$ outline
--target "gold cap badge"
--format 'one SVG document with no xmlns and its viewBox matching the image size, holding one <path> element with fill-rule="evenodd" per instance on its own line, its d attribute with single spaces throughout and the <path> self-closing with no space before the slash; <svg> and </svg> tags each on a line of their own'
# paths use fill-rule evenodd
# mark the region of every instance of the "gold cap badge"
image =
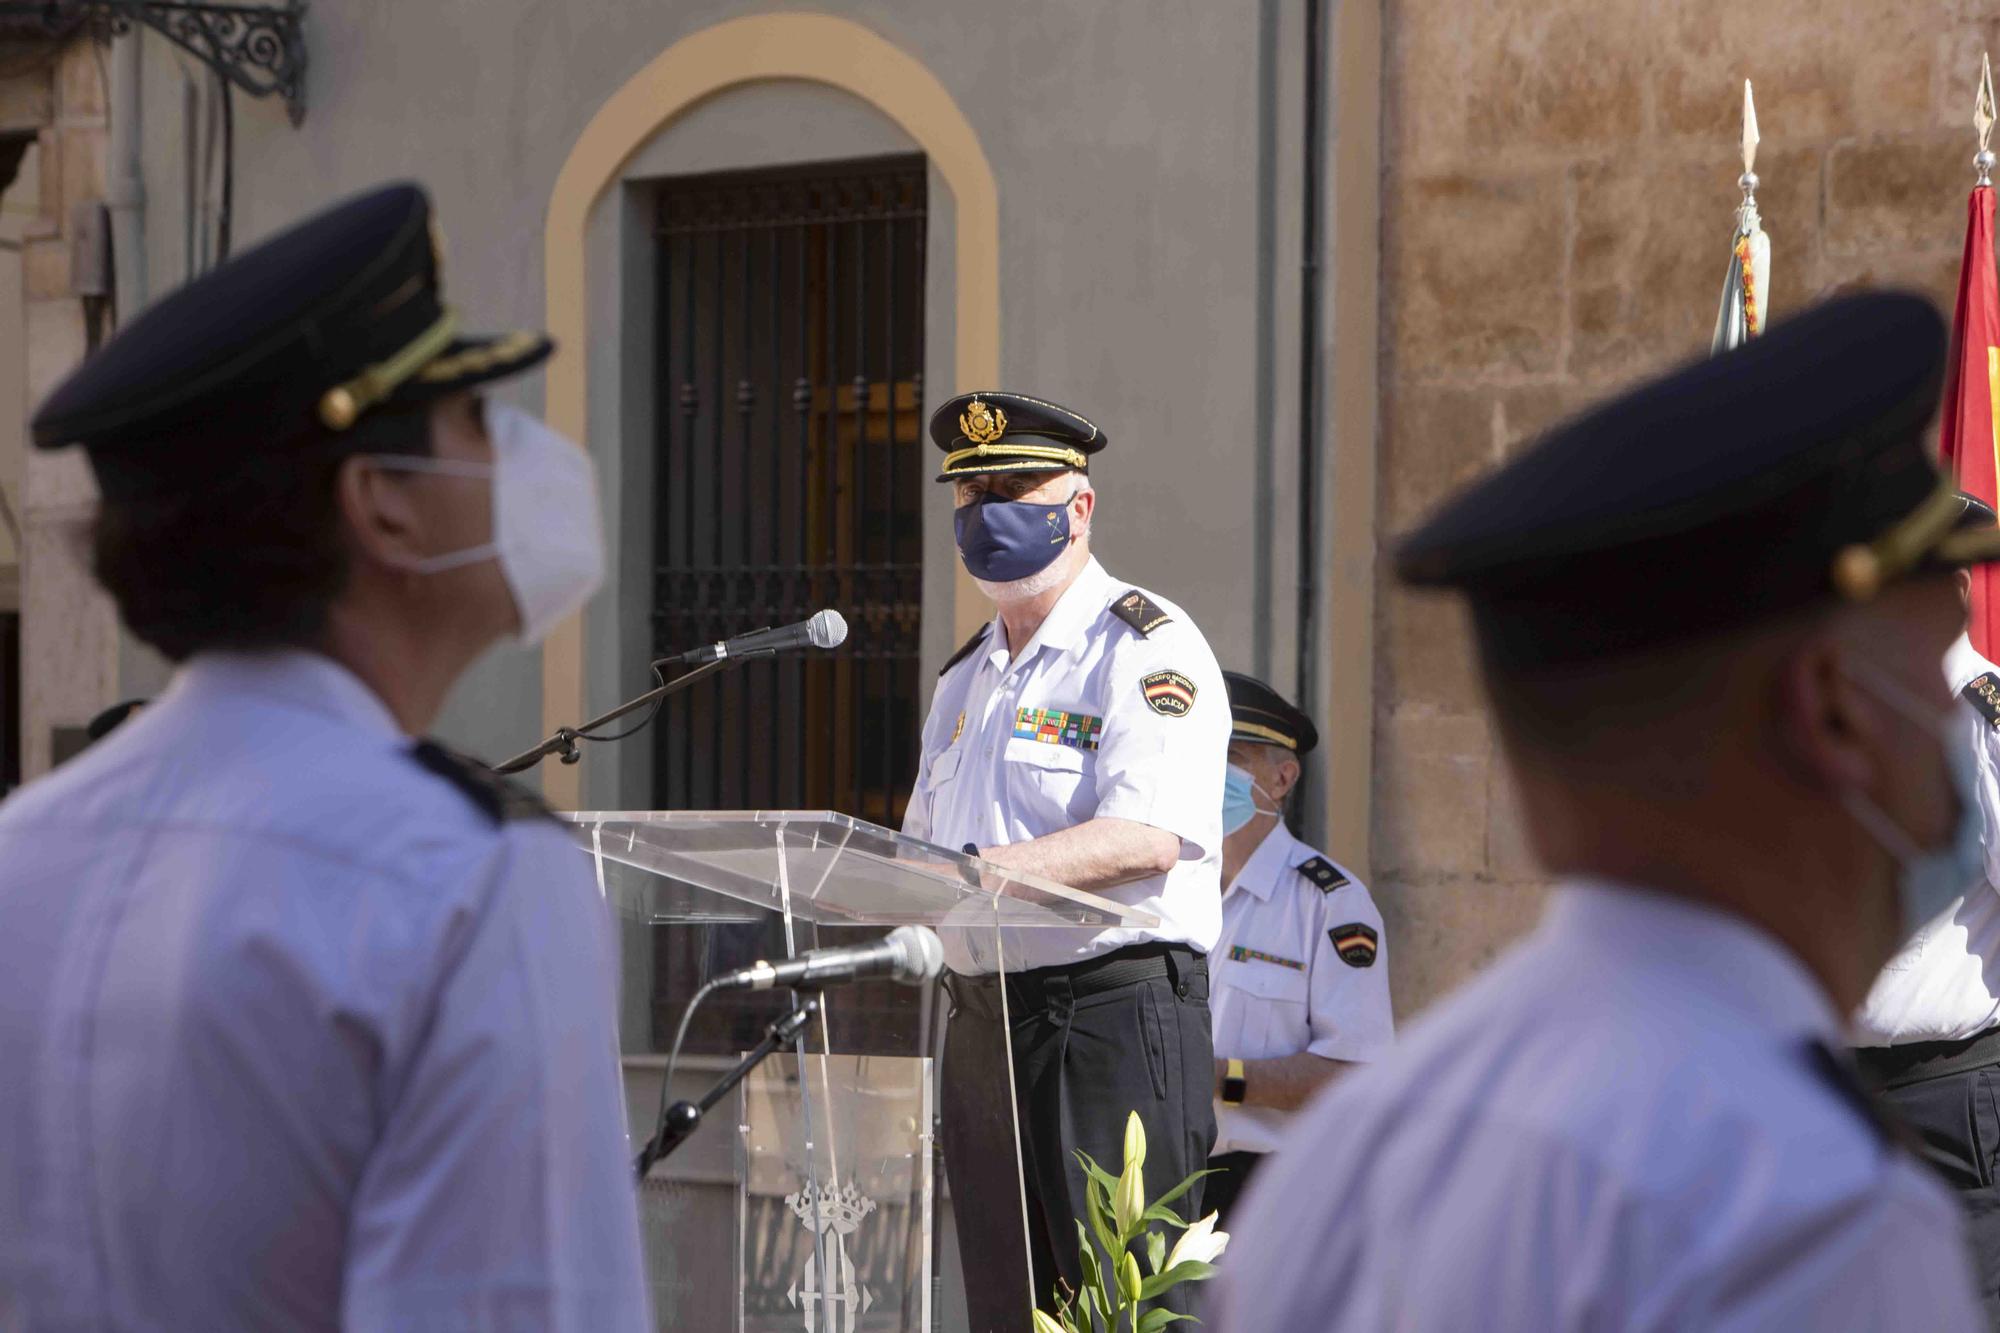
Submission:
<svg viewBox="0 0 2000 1333">
<path fill-rule="evenodd" d="M 975 397 L 969 405 L 966 413 L 962 414 L 959 419 L 960 428 L 966 439 L 974 445 L 986 445 L 1000 438 L 1006 430 L 1007 418 L 1003 410 L 992 408 Z"/>
</svg>

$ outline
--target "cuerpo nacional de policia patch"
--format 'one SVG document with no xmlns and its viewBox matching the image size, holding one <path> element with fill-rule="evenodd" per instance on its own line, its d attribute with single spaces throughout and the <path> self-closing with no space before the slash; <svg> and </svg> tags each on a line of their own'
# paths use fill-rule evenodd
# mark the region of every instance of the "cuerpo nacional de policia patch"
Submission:
<svg viewBox="0 0 2000 1333">
<path fill-rule="evenodd" d="M 1358 968 L 1365 968 L 1373 965 L 1377 954 L 1378 934 L 1373 928 L 1358 922 L 1335 927 L 1328 932 L 1338 956 L 1348 965 Z"/>
<path fill-rule="evenodd" d="M 1155 712 L 1168 717 L 1183 717 L 1193 710 L 1198 689 L 1187 676 L 1176 671 L 1167 670 L 1149 674 L 1141 680 L 1142 691 L 1147 704 Z"/>
</svg>

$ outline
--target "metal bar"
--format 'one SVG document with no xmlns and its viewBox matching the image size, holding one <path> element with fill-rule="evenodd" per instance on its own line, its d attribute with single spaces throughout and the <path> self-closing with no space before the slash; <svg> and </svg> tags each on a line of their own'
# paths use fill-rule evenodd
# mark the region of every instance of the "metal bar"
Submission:
<svg viewBox="0 0 2000 1333">
<path fill-rule="evenodd" d="M 741 445 L 733 461 L 738 483 L 738 563 L 748 570 L 753 521 L 749 501 L 752 452 L 752 418 L 756 393 L 749 377 L 751 350 L 751 232 L 740 233 L 739 267 L 740 271 L 739 338 L 737 405 Z M 756 682 L 762 679 L 763 671 L 761 664 L 754 674 L 746 671 L 738 676 L 733 694 L 737 721 L 738 746 L 728 766 L 739 774 L 740 805 L 757 804 L 760 793 L 749 793 L 748 758 L 751 752 L 751 708 L 748 702 Z"/>
<path fill-rule="evenodd" d="M 892 219 L 882 225 L 884 270 L 885 338 L 883 378 L 888 398 L 885 410 L 884 483 L 883 588 L 895 590 L 887 571 L 896 561 L 895 545 L 900 527 L 896 486 L 900 447 L 897 411 L 897 352 L 898 304 L 896 251 L 898 242 L 898 223 Z M 896 668 L 892 659 L 884 657 L 882 667 L 882 700 L 878 724 L 875 729 L 880 777 L 877 785 L 882 798 L 881 822 L 885 827 L 894 823 L 896 749 L 898 738 L 895 732 Z M 886 627 L 899 633 L 900 625 L 891 620 Z"/>
<path fill-rule="evenodd" d="M 853 392 L 855 399 L 855 431 L 851 472 L 853 483 L 849 503 L 854 519 L 852 526 L 854 564 L 864 572 L 841 588 L 839 598 L 850 609 L 866 604 L 869 581 L 867 576 L 869 515 L 867 504 L 869 378 L 867 372 L 867 275 L 865 222 L 857 220 L 852 224 L 855 311 Z M 862 644 L 863 656 L 849 667 L 855 705 L 849 709 L 850 771 L 854 776 L 855 800 L 850 809 L 863 818 L 873 818 L 865 769 L 865 722 L 870 703 L 870 668 L 865 656 L 869 645 Z"/>
<path fill-rule="evenodd" d="M 784 623 L 775 613 L 775 606 L 782 600 L 778 569 L 782 562 L 779 549 L 782 526 L 781 489 L 782 443 L 781 419 L 778 407 L 778 386 L 782 383 L 779 294 L 781 281 L 780 238 L 776 231 L 768 232 L 768 321 L 765 335 L 769 346 L 769 488 L 768 523 L 766 531 L 773 624 Z M 786 671 L 781 662 L 774 658 L 768 670 L 772 702 L 768 714 L 768 765 L 765 777 L 768 789 L 775 796 L 780 770 L 780 736 L 783 729 L 779 704 L 784 695 Z"/>
<path fill-rule="evenodd" d="M 686 703 L 667 703 L 650 739 L 654 753 L 653 801 L 662 808 L 672 808 L 674 802 L 670 787 L 674 739 L 680 730 L 674 721 Z M 665 519 L 672 514 L 672 404 L 663 401 L 656 406 L 654 427 L 655 439 L 654 512 Z M 660 370 L 671 366 L 672 261 L 674 244 L 667 242 L 659 245 L 656 266 L 656 316 L 659 333 L 656 355 Z M 656 563 L 655 600 L 657 604 L 664 577 L 673 564 L 674 524 L 664 521 L 656 524 L 653 539 Z M 655 633 L 655 655 L 661 653 Z"/>
<path fill-rule="evenodd" d="M 1300 319 L 1300 384 L 1296 678 L 1298 706 L 1309 714 L 1320 714 L 1316 662 L 1318 627 L 1317 603 L 1320 377 L 1319 361 L 1322 239 L 1321 160 L 1324 150 L 1324 120 L 1321 90 L 1323 55 L 1321 48 L 1324 0 L 1306 0 L 1305 20 Z M 1306 813 L 1305 837 L 1316 842 L 1324 813 L 1308 793 L 1313 765 L 1308 765 L 1295 787 L 1296 808 Z"/>
<path fill-rule="evenodd" d="M 794 527 L 794 566 L 803 566 L 806 560 L 807 502 L 811 424 L 810 349 L 808 343 L 808 228 L 801 224 L 797 234 L 797 376 L 794 383 L 794 406 L 798 429 L 798 448 L 794 461 L 797 522 Z M 800 755 L 790 774 L 791 805 L 797 806 L 805 803 L 806 711 L 804 696 L 807 682 L 804 662 L 796 662 L 790 670 L 792 693 L 799 724 L 794 732 L 800 739 Z"/>
<path fill-rule="evenodd" d="M 712 411 L 712 451 L 710 457 L 712 503 L 709 512 L 709 544 L 718 567 L 726 558 L 723 545 L 724 496 L 723 491 L 724 446 L 723 378 L 725 350 L 724 335 L 723 237 L 719 233 L 714 237 L 711 270 L 710 354 L 714 395 Z M 708 808 L 722 808 L 725 801 L 724 778 L 725 766 L 722 762 L 722 707 L 710 709 L 710 747 L 707 756 L 708 769 L 703 785 L 710 798 Z M 715 605 L 718 611 L 727 604 L 719 585 Z"/>
<path fill-rule="evenodd" d="M 693 564 L 696 504 L 694 495 L 696 430 L 699 392 L 696 386 L 695 289 L 696 242 L 690 240 L 683 246 L 688 268 L 682 298 L 684 374 L 681 389 L 683 427 L 681 435 L 681 483 L 683 544 L 687 564 Z M 682 774 L 677 804 L 684 807 L 694 804 L 693 700 L 683 701 L 679 723 Z"/>
<path fill-rule="evenodd" d="M 839 533 L 841 525 L 840 484 L 842 453 L 839 443 L 838 373 L 838 232 L 834 226 L 823 227 L 825 264 L 824 289 L 824 327 L 825 331 L 824 380 L 827 391 L 827 413 L 825 425 L 827 499 L 823 564 L 830 570 L 840 562 Z M 839 794 L 831 802 L 834 809 L 852 809 L 842 777 L 841 747 L 836 743 L 827 753 L 826 791 Z M 821 687 L 830 701 L 838 697 L 833 688 L 840 676 L 838 663 L 820 664 Z M 829 581 L 829 587 L 838 588 L 837 575 Z"/>
</svg>

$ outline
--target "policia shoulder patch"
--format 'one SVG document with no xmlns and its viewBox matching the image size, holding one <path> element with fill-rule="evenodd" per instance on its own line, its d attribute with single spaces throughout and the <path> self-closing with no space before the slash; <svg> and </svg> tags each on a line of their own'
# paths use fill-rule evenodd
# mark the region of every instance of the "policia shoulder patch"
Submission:
<svg viewBox="0 0 2000 1333">
<path fill-rule="evenodd" d="M 1960 693 L 1969 702 L 1989 728 L 2000 731 L 2000 683 L 1991 672 L 1982 672 L 1966 685 Z"/>
<path fill-rule="evenodd" d="M 972 653 L 985 639 L 990 629 L 990 624 L 982 627 L 947 659 L 938 672 L 940 678 Z"/>
<path fill-rule="evenodd" d="M 1342 961 L 1355 968 L 1370 968 L 1376 960 L 1379 936 L 1373 928 L 1358 922 L 1335 927 L 1328 931 L 1330 940 Z"/>
<path fill-rule="evenodd" d="M 1198 689 L 1186 675 L 1167 669 L 1147 675 L 1141 681 L 1142 693 L 1149 708 L 1161 715 L 1171 717 L 1184 717 L 1193 710 Z"/>
<path fill-rule="evenodd" d="M 1110 608 L 1113 615 L 1127 623 L 1144 638 L 1163 625 L 1171 623 L 1173 618 L 1138 589 L 1129 589 L 1117 597 Z"/>
</svg>

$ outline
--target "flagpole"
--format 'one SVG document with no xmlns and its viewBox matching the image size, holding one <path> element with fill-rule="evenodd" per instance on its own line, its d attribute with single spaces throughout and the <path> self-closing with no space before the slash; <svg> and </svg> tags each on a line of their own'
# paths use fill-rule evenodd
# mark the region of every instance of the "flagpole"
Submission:
<svg viewBox="0 0 2000 1333">
<path fill-rule="evenodd" d="M 1712 354 L 1731 350 L 1761 333 L 1769 315 L 1770 240 L 1763 230 L 1755 193 L 1761 181 L 1753 169 L 1760 140 L 1751 82 L 1745 79 L 1740 149 L 1743 171 L 1737 183 L 1742 192 L 1732 233 L 1729 264 L 1711 345 Z"/>
<path fill-rule="evenodd" d="M 1996 160 L 1990 145 L 1996 114 L 1990 60 L 1984 56 L 1972 120 L 1980 144 L 1974 158 L 1976 180 L 1968 198 L 1965 243 L 1953 320 L 1953 347 L 1941 417 L 1939 446 L 1942 463 L 1961 490 L 1993 505 L 2000 497 L 2000 431 L 1996 430 L 1995 389 L 2000 387 L 2000 272 L 1996 272 L 1994 245 L 1995 197 L 1992 175 Z M 1974 650 L 1991 660 L 2000 650 L 2000 572 L 1989 564 L 1970 570 L 1967 632 Z"/>
</svg>

